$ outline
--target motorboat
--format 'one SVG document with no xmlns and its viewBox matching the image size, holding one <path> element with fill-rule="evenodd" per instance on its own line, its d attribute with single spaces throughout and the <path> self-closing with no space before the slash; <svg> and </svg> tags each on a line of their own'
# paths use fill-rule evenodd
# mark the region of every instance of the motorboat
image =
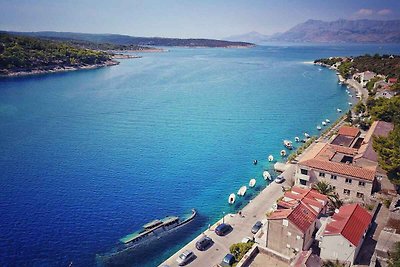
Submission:
<svg viewBox="0 0 400 267">
<path fill-rule="evenodd" d="M 256 165 L 257 165 L 258 161 L 257 160 L 253 160 L 253 164 Z"/>
<path fill-rule="evenodd" d="M 330 123 L 330 120 L 328 119 L 324 120 L 328 123 Z"/>
<path fill-rule="evenodd" d="M 308 138 L 306 139 L 310 138 L 310 135 L 308 133 L 304 133 L 305 138 Z"/>
<path fill-rule="evenodd" d="M 337 111 L 337 112 L 341 113 L 339 112 L 342 112 L 342 110 L 338 108 Z"/>
<path fill-rule="evenodd" d="M 280 154 L 282 157 L 286 156 L 286 151 L 285 150 L 281 150 L 280 153 Z"/>
<path fill-rule="evenodd" d="M 325 126 L 328 124 L 324 121 L 322 121 L 322 125 Z"/>
<path fill-rule="evenodd" d="M 283 142 L 285 147 L 288 149 L 293 149 L 293 147 L 292 142 L 288 140 L 284 140 Z"/>
<path fill-rule="evenodd" d="M 263 174 L 264 181 L 265 180 L 271 180 L 272 179 L 271 175 L 268 171 L 264 171 Z"/>
<path fill-rule="evenodd" d="M 274 158 L 273 155 L 269 155 L 268 157 L 268 161 L 271 162 L 275 159 Z"/>
<path fill-rule="evenodd" d="M 295 142 L 299 142 L 300 140 L 300 138 L 296 136 L 295 138 Z"/>
<path fill-rule="evenodd" d="M 251 188 L 255 186 L 256 184 L 256 179 L 252 178 L 249 182 L 249 187 Z"/>
<path fill-rule="evenodd" d="M 240 196 L 244 196 L 247 190 L 247 187 L 246 186 L 242 186 L 238 191 L 237 195 Z"/>
<path fill-rule="evenodd" d="M 317 128 L 317 130 L 321 130 L 322 129 L 321 126 L 318 125 Z"/>
<path fill-rule="evenodd" d="M 236 197 L 237 196 L 233 193 L 229 195 L 228 202 L 229 204 L 233 204 L 235 201 Z"/>
<path fill-rule="evenodd" d="M 354 105 L 350 102 L 347 103 L 351 106 Z"/>
</svg>

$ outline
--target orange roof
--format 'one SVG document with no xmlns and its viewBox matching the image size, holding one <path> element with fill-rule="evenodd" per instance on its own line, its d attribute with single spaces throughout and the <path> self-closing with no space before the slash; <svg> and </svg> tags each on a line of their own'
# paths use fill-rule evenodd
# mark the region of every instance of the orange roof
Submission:
<svg viewBox="0 0 400 267">
<path fill-rule="evenodd" d="M 268 218 L 269 220 L 273 220 L 286 219 L 292 223 L 304 234 L 314 222 L 317 218 L 317 213 L 311 208 L 307 205 L 301 202 L 296 206 L 292 209 L 279 209 L 273 212 Z"/>
<path fill-rule="evenodd" d="M 321 170 L 333 173 L 341 174 L 347 176 L 358 178 L 370 181 L 373 181 L 375 177 L 375 170 L 362 168 L 357 166 L 340 163 L 323 160 L 317 159 L 309 159 L 311 160 L 302 161 L 301 164 L 302 165 Z"/>
<path fill-rule="evenodd" d="M 328 144 L 317 154 L 316 158 L 324 159 L 329 160 L 333 158 L 333 157 L 336 153 L 340 153 L 354 156 L 355 155 L 357 154 L 357 149 L 352 148 L 348 147 L 335 145 L 329 144 Z"/>
<path fill-rule="evenodd" d="M 332 222 L 328 223 L 324 231 L 324 235 L 341 235 L 344 237 L 355 246 L 358 246 L 364 234 L 368 229 L 370 222 L 371 224 L 372 217 L 367 211 L 357 204 L 349 204 L 341 207 L 338 213 L 335 213 L 332 217 Z"/>
<path fill-rule="evenodd" d="M 338 132 L 339 135 L 342 135 L 356 137 L 360 132 L 358 128 L 347 126 L 344 126 L 340 127 L 340 128 Z"/>
<path fill-rule="evenodd" d="M 308 205 L 312 208 L 319 213 L 325 206 L 328 202 L 327 196 L 321 194 L 317 191 L 313 189 L 309 188 L 302 188 L 298 186 L 293 186 L 290 192 L 285 192 L 284 197 L 277 205 L 288 208 L 289 207 L 293 207 L 300 201 Z"/>
</svg>

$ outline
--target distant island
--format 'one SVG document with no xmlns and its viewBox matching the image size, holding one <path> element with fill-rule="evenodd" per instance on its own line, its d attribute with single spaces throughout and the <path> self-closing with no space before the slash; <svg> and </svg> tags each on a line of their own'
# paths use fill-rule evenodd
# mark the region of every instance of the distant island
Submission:
<svg viewBox="0 0 400 267">
<path fill-rule="evenodd" d="M 114 45 L 131 46 L 137 46 L 141 47 L 146 46 L 169 46 L 188 47 L 233 48 L 246 48 L 256 46 L 252 43 L 237 41 L 229 41 L 210 39 L 188 39 L 172 38 L 150 37 L 138 37 L 116 34 L 92 34 L 84 33 L 62 32 L 42 31 L 44 32 L 7 32 L 11 34 L 27 36 L 51 39 L 52 40 L 77 41 L 87 41 L 93 43 L 105 43 Z"/>
<path fill-rule="evenodd" d="M 260 44 L 271 42 L 284 42 L 307 43 L 400 43 L 400 20 L 389 20 L 385 21 L 379 20 L 369 20 L 365 19 L 361 20 L 346 20 L 342 19 L 328 22 L 329 21 L 314 20 L 310 19 L 303 23 L 297 25 L 285 32 L 271 35 L 264 35 L 256 32 L 252 32 L 240 35 L 232 36 L 225 38 L 228 40 L 239 40 L 257 43 Z"/>
</svg>

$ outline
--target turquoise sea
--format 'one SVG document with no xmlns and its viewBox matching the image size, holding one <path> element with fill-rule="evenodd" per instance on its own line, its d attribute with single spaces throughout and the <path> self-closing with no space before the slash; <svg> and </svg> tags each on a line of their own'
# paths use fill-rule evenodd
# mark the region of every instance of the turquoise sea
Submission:
<svg viewBox="0 0 400 267">
<path fill-rule="evenodd" d="M 74 266 L 94 266 L 96 254 L 111 251 L 120 237 L 137 230 L 148 221 L 168 215 L 185 215 L 194 207 L 200 213 L 195 222 L 151 247 L 144 248 L 130 259 L 128 266 L 155 266 L 161 262 L 227 212 L 235 212 L 266 185 L 262 178 L 262 171 L 271 167 L 267 160 L 269 153 L 279 159 L 283 139 L 291 139 L 304 133 L 317 134 L 316 126 L 327 118 L 333 121 L 338 118 L 337 107 L 347 111 L 349 99 L 343 86 L 338 85 L 335 72 L 304 62 L 323 57 L 372 53 L 400 53 L 399 46 L 376 46 L 372 45 L 282 46 L 260 46 L 249 49 L 204 49 L 168 48 L 169 52 L 142 54 L 143 58 L 124 60 L 117 66 L 93 70 L 0 80 L 0 266 L 67 266 L 72 262 Z M 251 177 L 257 178 L 257 187 L 231 208 L 227 203 L 228 195 L 248 183 Z M 251 164 L 255 158 L 259 161 L 258 165 Z"/>
</svg>

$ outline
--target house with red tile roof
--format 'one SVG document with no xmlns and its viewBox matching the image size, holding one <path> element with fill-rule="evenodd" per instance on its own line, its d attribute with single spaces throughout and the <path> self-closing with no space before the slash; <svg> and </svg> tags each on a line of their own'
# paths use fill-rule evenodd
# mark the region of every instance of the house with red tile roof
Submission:
<svg viewBox="0 0 400 267">
<path fill-rule="evenodd" d="M 297 204 L 290 208 L 276 210 L 269 215 L 267 222 L 262 230 L 266 233 L 265 238 L 265 244 L 267 248 L 289 257 L 292 258 L 301 251 L 308 250 L 313 241 L 312 235 L 315 229 L 319 213 L 314 210 L 311 206 L 300 201 Z"/>
<path fill-rule="evenodd" d="M 293 208 L 300 202 L 301 202 L 309 207 L 319 214 L 325 214 L 327 210 L 328 201 L 328 197 L 319 193 L 319 192 L 313 189 L 309 188 L 304 188 L 297 186 L 293 186 L 290 191 L 285 191 L 284 196 L 277 204 L 278 209 L 284 209 Z"/>
<path fill-rule="evenodd" d="M 320 252 L 320 259 L 325 260 L 338 261 L 343 263 L 354 264 L 360 249 L 364 241 L 365 236 L 371 224 L 372 218 L 371 214 L 366 210 L 357 204 L 349 204 L 341 207 L 338 212 L 333 215 L 320 229 L 317 233 L 316 238 L 319 242 Z"/>
<path fill-rule="evenodd" d="M 349 126 L 341 126 L 339 129 L 337 134 L 335 138 L 331 143 L 331 144 L 336 145 L 350 147 L 352 146 L 360 135 L 361 131 L 357 128 Z"/>
<path fill-rule="evenodd" d="M 389 77 L 388 82 L 390 85 L 394 84 L 399 80 L 396 78 L 390 78 Z"/>
</svg>

